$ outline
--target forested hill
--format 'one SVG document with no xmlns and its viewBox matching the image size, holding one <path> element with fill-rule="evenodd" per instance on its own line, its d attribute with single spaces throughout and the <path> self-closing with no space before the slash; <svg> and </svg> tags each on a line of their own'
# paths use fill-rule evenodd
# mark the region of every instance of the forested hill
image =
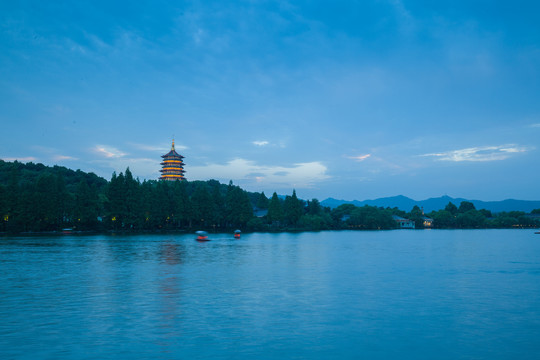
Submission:
<svg viewBox="0 0 540 360">
<path fill-rule="evenodd" d="M 224 185 L 215 180 L 203 181 L 184 181 L 172 183 L 153 180 L 141 182 L 134 178 L 128 167 L 124 173 L 113 173 L 110 182 L 94 174 L 58 166 L 49 167 L 41 164 L 0 161 L 0 231 L 17 232 L 32 232 L 57 231 L 63 228 L 74 228 L 78 230 L 151 230 L 189 228 L 196 226 L 200 228 L 216 227 L 245 226 L 253 216 L 253 208 L 261 195 L 257 193 L 249 193 L 232 184 Z"/>
<path fill-rule="evenodd" d="M 54 166 L 50 167 L 40 163 L 35 164 L 31 162 L 27 163 L 22 163 L 17 161 L 11 162 L 0 160 L 0 185 L 7 186 L 11 183 L 12 186 L 15 180 L 19 186 L 29 186 L 37 182 L 39 177 L 53 176 L 59 178 L 61 178 L 68 191 L 74 192 L 79 183 L 83 180 L 90 186 L 103 191 L 109 181 L 92 173 L 87 173 L 80 170 L 72 170 L 62 166 Z"/>
</svg>

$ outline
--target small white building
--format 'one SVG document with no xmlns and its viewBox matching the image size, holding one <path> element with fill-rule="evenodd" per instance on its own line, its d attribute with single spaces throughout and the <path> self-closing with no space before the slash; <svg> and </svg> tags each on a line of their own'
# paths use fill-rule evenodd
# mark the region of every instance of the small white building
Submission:
<svg viewBox="0 0 540 360">
<path fill-rule="evenodd" d="M 399 227 L 399 228 L 406 229 L 415 229 L 415 222 L 411 220 L 395 215 L 392 215 L 393 219 L 398 223 Z"/>
</svg>

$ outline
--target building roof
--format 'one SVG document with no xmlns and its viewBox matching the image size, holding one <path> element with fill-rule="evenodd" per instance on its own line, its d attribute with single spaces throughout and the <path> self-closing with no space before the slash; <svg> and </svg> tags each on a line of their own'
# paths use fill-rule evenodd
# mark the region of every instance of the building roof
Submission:
<svg viewBox="0 0 540 360">
<path fill-rule="evenodd" d="M 185 157 L 179 154 L 175 151 L 174 139 L 173 138 L 171 150 L 166 154 L 161 156 L 163 158 L 173 157 L 174 158 L 183 158 Z"/>
<path fill-rule="evenodd" d="M 392 215 L 392 218 L 396 221 L 410 221 L 412 220 L 408 219 L 401 217 L 397 215 Z"/>
</svg>

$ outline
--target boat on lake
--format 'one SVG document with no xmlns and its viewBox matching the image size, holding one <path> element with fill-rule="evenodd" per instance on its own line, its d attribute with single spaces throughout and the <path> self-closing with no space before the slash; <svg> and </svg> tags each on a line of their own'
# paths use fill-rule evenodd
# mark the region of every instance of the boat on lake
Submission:
<svg viewBox="0 0 540 360">
<path fill-rule="evenodd" d="M 241 236 L 241 230 L 235 230 L 234 233 L 234 237 L 235 239 L 239 239 Z"/>
<path fill-rule="evenodd" d="M 196 232 L 197 236 L 195 240 L 199 241 L 200 242 L 210 241 L 210 239 L 208 237 L 208 233 L 205 231 L 198 231 Z"/>
</svg>

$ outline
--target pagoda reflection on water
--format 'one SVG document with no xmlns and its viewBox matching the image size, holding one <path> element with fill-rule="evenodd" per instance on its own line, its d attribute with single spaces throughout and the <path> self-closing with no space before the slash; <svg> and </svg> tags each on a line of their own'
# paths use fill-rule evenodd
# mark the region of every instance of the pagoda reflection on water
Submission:
<svg viewBox="0 0 540 360">
<path fill-rule="evenodd" d="M 171 150 L 166 154 L 161 156 L 163 159 L 162 165 L 161 174 L 160 180 L 172 181 L 181 180 L 185 180 L 184 174 L 185 172 L 183 168 L 184 164 L 182 159 L 185 157 L 179 154 L 175 150 L 174 139 L 173 138 Z"/>
</svg>

